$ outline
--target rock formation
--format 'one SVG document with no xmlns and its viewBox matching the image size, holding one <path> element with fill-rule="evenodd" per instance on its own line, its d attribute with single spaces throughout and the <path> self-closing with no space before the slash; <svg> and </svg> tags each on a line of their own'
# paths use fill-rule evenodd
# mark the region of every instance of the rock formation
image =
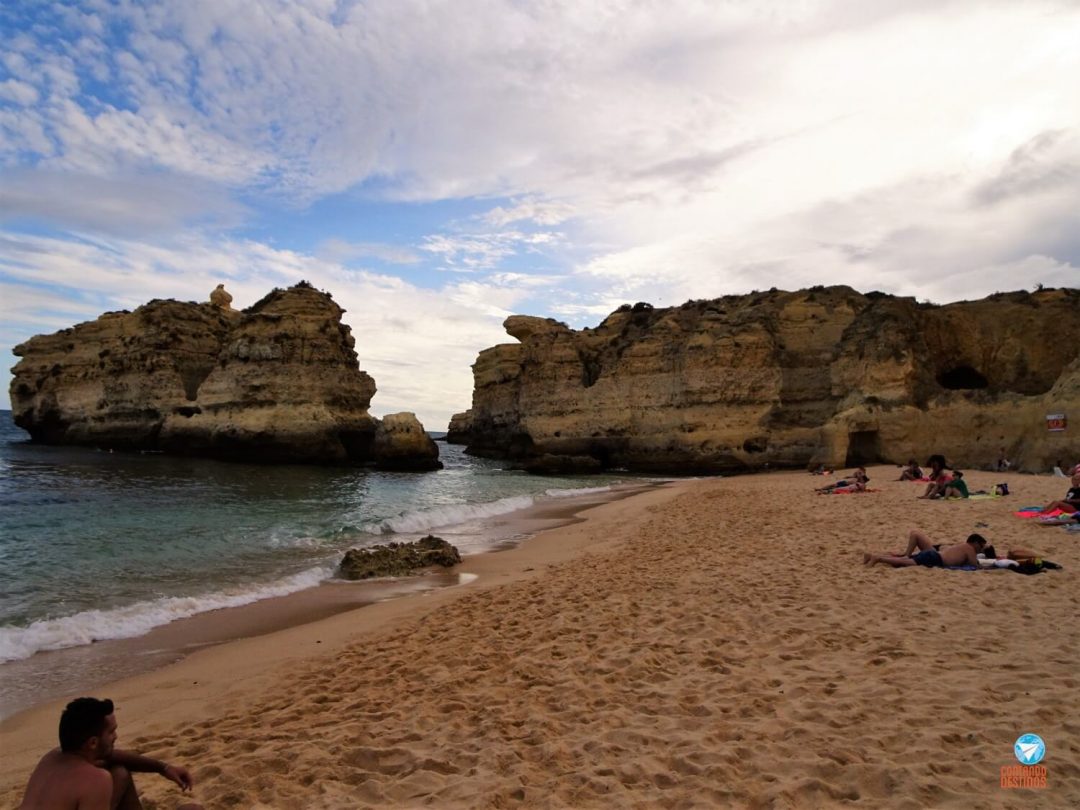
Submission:
<svg viewBox="0 0 1080 810">
<path fill-rule="evenodd" d="M 434 441 L 424 430 L 423 426 L 412 412 L 403 412 L 384 416 L 375 434 L 374 452 L 377 468 L 384 470 L 413 471 L 439 469 L 443 466 L 438 459 L 439 453 L 438 448 Z"/>
<path fill-rule="evenodd" d="M 377 577 L 410 575 L 421 569 L 434 566 L 451 567 L 461 562 L 460 554 L 455 547 L 441 538 L 429 535 L 413 543 L 392 543 L 360 549 L 351 549 L 346 552 L 338 568 L 338 576 L 350 580 L 359 580 Z"/>
<path fill-rule="evenodd" d="M 473 407 L 451 423 L 448 440 L 468 444 L 468 453 L 526 461 L 549 456 L 590 457 L 605 467 L 682 473 L 725 473 L 763 468 L 907 461 L 939 451 L 960 466 L 986 466 L 1002 447 L 1026 469 L 1047 471 L 1056 459 L 1080 456 L 1080 290 L 1062 289 L 996 294 L 984 300 L 938 306 L 878 293 L 863 295 L 847 287 L 818 287 L 796 292 L 772 291 L 653 309 L 648 303 L 622 307 L 593 329 L 573 330 L 551 319 L 512 315 L 503 326 L 520 342 L 484 349 L 474 365 Z M 1073 419 L 1064 433 L 1047 431 L 1046 414 L 1065 413 Z"/>
<path fill-rule="evenodd" d="M 14 348 L 21 361 L 15 366 L 11 394 L 14 421 L 37 442 L 160 451 L 247 461 L 318 463 L 378 463 L 377 436 L 380 423 L 367 412 L 377 386 L 369 375 L 359 369 L 351 330 L 340 321 L 344 311 L 327 295 L 303 282 L 287 290 L 275 290 L 242 313 L 214 305 L 155 300 L 131 312 L 115 312 L 55 334 L 36 337 Z M 407 449 L 394 442 L 386 443 L 389 464 L 405 469 L 413 442 Z M 412 468 L 433 469 L 432 448 L 421 448 Z M 423 431 L 414 417 L 411 429 Z"/>
<path fill-rule="evenodd" d="M 234 297 L 225 290 L 224 284 L 219 283 L 210 295 L 210 303 L 223 309 L 232 310 L 231 304 Z"/>
</svg>

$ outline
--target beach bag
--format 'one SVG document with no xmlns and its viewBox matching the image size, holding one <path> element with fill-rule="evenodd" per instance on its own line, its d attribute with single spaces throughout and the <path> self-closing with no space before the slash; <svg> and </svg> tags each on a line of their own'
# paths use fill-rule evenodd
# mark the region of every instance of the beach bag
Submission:
<svg viewBox="0 0 1080 810">
<path fill-rule="evenodd" d="M 1044 565 L 1042 559 L 1036 558 L 1031 560 L 1025 560 L 1018 565 L 1010 568 L 1013 571 L 1022 574 L 1029 575 L 1038 574 L 1044 570 Z"/>
<path fill-rule="evenodd" d="M 1009 495 L 1009 489 L 1007 483 L 1000 483 L 995 486 L 995 494 L 1003 496 Z"/>
</svg>

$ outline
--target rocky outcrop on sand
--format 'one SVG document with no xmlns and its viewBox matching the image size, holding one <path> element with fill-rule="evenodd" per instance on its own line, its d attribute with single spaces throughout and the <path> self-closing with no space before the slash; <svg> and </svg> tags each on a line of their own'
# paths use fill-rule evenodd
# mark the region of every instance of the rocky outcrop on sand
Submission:
<svg viewBox="0 0 1080 810">
<path fill-rule="evenodd" d="M 421 569 L 434 566 L 451 567 L 462 562 L 457 548 L 437 536 L 429 535 L 411 543 L 392 543 L 347 551 L 339 565 L 338 574 L 343 579 L 358 580 L 379 577 L 411 575 Z"/>
<path fill-rule="evenodd" d="M 411 435 L 422 428 L 413 416 L 406 432 L 411 438 L 407 445 L 395 439 L 402 431 L 392 427 L 390 441 L 378 442 L 380 423 L 368 413 L 376 382 L 359 367 L 350 328 L 341 322 L 343 311 L 328 295 L 303 282 L 286 290 L 275 290 L 243 312 L 234 311 L 220 295 L 214 304 L 155 300 L 131 312 L 114 312 L 55 334 L 34 337 L 13 350 L 22 358 L 13 369 L 11 396 L 14 421 L 38 442 L 156 451 L 250 461 L 312 463 L 379 463 L 381 448 L 394 468 L 408 469 L 409 453 L 416 449 L 415 469 L 434 469 L 438 453 Z"/>
<path fill-rule="evenodd" d="M 688 302 L 681 307 L 623 306 L 594 329 L 575 330 L 550 319 L 512 315 L 503 326 L 518 342 L 482 350 L 474 366 L 473 408 L 455 417 L 447 440 L 468 444 L 469 453 L 538 463 L 546 456 L 591 457 L 603 467 L 686 473 L 722 473 L 767 468 L 905 461 L 939 451 L 959 466 L 987 465 L 1002 448 L 1025 469 L 1047 470 L 1058 459 L 1080 455 L 1080 290 L 1058 289 L 997 294 L 982 300 L 938 306 L 878 293 L 863 295 L 847 287 L 820 287 L 794 292 L 776 291 Z M 1071 412 L 1073 421 L 1064 432 L 1047 431 L 1046 415 Z"/>
</svg>

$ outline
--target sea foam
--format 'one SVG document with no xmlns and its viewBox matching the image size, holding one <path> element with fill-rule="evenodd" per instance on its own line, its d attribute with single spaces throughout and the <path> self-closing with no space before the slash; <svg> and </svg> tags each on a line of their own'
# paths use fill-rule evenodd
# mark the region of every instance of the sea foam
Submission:
<svg viewBox="0 0 1080 810">
<path fill-rule="evenodd" d="M 39 651 L 54 650 L 83 645 L 102 640 L 135 637 L 146 633 L 155 627 L 212 610 L 241 606 L 264 599 L 285 595 L 312 587 L 333 575 L 333 567 L 318 567 L 266 584 L 189 597 L 170 597 L 104 610 L 91 610 L 64 617 L 36 621 L 23 628 L 10 626 L 0 627 L 0 662 L 24 659 Z"/>
<path fill-rule="evenodd" d="M 0 626 L 0 663 L 27 658 L 37 652 L 79 646 L 102 640 L 128 638 L 145 634 L 155 627 L 212 610 L 240 606 L 310 588 L 333 576 L 334 566 L 313 568 L 270 583 L 194 596 L 147 600 L 116 608 L 84 611 L 70 616 L 38 620 L 25 627 Z M 535 496 L 522 495 L 476 504 L 450 504 L 405 513 L 400 516 L 364 525 L 361 531 L 374 535 L 417 533 L 502 515 L 528 508 L 538 500 Z M 540 498 L 556 499 L 609 492 L 612 486 L 569 489 L 547 489 Z M 313 541 L 302 537 L 299 542 L 306 545 Z M 270 545 L 282 545 L 278 537 Z M 297 544 L 295 538 L 289 545 Z"/>
<path fill-rule="evenodd" d="M 363 525 L 361 531 L 372 534 L 415 533 L 437 528 L 451 526 L 502 515 L 528 508 L 536 502 L 537 498 L 526 495 L 503 498 L 492 502 L 473 504 L 450 504 L 405 513 L 400 516 Z M 563 498 L 594 494 L 611 491 L 611 486 L 571 489 L 547 489 L 543 495 L 548 498 Z"/>
</svg>

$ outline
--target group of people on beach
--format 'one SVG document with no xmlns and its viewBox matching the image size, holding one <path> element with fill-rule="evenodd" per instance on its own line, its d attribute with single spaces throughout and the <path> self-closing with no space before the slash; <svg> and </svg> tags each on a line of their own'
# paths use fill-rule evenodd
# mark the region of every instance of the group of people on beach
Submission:
<svg viewBox="0 0 1080 810">
<path fill-rule="evenodd" d="M 903 551 L 864 552 L 863 563 L 870 566 L 880 563 L 898 567 L 986 567 L 997 563 L 997 552 L 982 535 L 975 533 L 969 535 L 965 542 L 951 545 L 935 544 L 923 531 L 913 530 L 909 533 L 907 546 Z M 943 454 L 933 454 L 927 462 L 928 471 L 926 475 L 913 458 L 903 469 L 898 480 L 905 481 L 928 480 L 928 486 L 919 499 L 969 497 L 969 492 L 960 470 L 949 470 Z M 1070 469 L 1072 485 L 1063 500 L 1055 500 L 1045 505 L 1040 511 L 1044 513 L 1063 513 L 1064 517 L 1080 520 L 1080 462 Z M 1002 559 L 1014 564 L 1038 558 L 1038 553 L 1028 548 L 1012 548 Z M 1008 494 L 1007 484 L 998 484 L 998 494 Z M 865 471 L 861 466 L 856 472 L 865 475 Z M 1008 469 L 999 463 L 995 469 Z M 1000 461 L 1005 457 L 1003 448 Z"/>
<path fill-rule="evenodd" d="M 187 768 L 116 748 L 117 724 L 112 701 L 85 697 L 70 702 L 62 712 L 59 724 L 59 747 L 43 756 L 31 775 L 19 810 L 138 810 L 142 805 L 132 776 L 136 773 L 157 773 L 189 792 L 195 783 Z M 883 564 L 895 567 L 980 567 L 1018 565 L 1037 559 L 1038 553 L 1028 548 L 1012 548 L 1001 560 L 983 536 L 973 532 L 964 542 L 951 545 L 936 544 L 922 530 L 911 530 L 905 550 L 864 553 L 863 562 L 869 566 Z M 928 475 L 912 459 L 900 474 L 900 481 L 929 481 L 920 499 L 969 496 L 961 471 L 949 471 L 944 456 L 935 453 L 927 462 Z M 1050 502 L 1040 510 L 1080 521 L 1080 462 L 1070 469 L 1071 486 L 1063 499 Z M 814 490 L 819 493 L 865 492 L 869 477 L 861 465 L 851 476 Z M 183 804 L 178 810 L 203 810 L 199 803 Z"/>
<path fill-rule="evenodd" d="M 926 476 L 929 483 L 924 493 L 918 498 L 925 499 L 952 498 L 968 498 L 970 494 L 963 477 L 963 471 L 948 469 L 945 457 L 940 454 L 933 454 L 927 462 L 929 470 Z M 921 477 L 912 480 L 921 480 Z"/>
</svg>

